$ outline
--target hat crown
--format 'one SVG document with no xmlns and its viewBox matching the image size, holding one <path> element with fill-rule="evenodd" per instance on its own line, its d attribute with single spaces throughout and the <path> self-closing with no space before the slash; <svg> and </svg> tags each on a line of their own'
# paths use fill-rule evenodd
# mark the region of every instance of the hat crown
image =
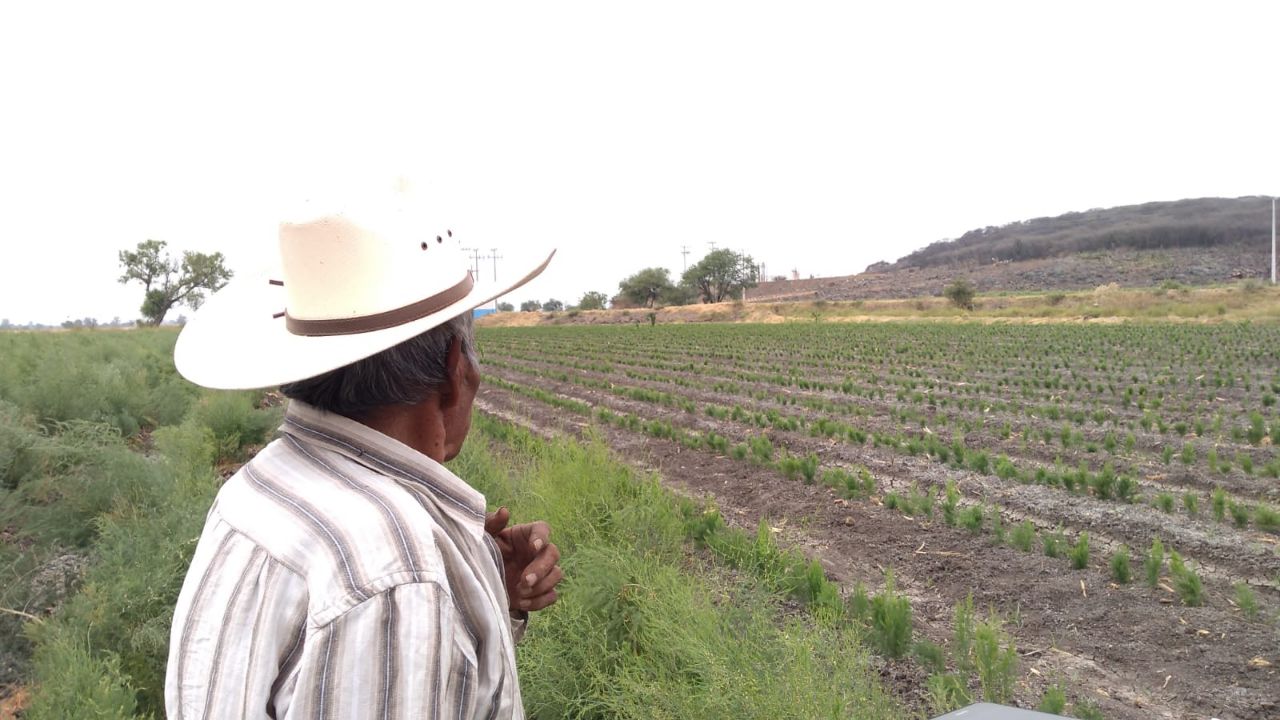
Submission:
<svg viewBox="0 0 1280 720">
<path fill-rule="evenodd" d="M 281 223 L 279 234 L 284 289 L 288 316 L 302 321 L 358 318 L 400 309 L 452 288 L 467 277 L 469 267 L 445 228 L 435 228 L 430 222 L 399 212 L 381 217 L 360 220 L 338 212 L 307 221 Z"/>
</svg>

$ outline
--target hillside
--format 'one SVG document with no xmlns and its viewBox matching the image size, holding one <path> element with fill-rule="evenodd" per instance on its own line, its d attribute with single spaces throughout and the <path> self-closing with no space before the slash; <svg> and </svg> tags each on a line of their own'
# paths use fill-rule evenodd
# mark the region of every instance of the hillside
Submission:
<svg viewBox="0 0 1280 720">
<path fill-rule="evenodd" d="M 956 240 L 938 241 L 893 263 L 878 263 L 859 274 L 841 277 L 763 283 L 748 293 L 748 301 L 843 300 L 937 295 L 953 279 L 965 277 L 983 292 L 1012 292 L 1089 289 L 1113 283 L 1130 287 L 1147 287 L 1169 282 L 1197 285 L 1268 276 L 1270 259 L 1270 199 L 1264 196 L 1231 199 L 1209 198 L 1161 202 L 1069 213 L 969 231 Z"/>
</svg>

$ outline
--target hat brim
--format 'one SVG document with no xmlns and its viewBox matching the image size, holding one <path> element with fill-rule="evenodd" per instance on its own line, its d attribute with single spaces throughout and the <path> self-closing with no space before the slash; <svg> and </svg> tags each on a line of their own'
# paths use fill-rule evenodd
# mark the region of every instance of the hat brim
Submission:
<svg viewBox="0 0 1280 720">
<path fill-rule="evenodd" d="M 249 389 L 269 387 L 314 377 L 383 351 L 522 286 L 541 274 L 555 254 L 554 249 L 544 260 L 511 285 L 495 292 L 492 286 L 477 285 L 463 298 L 426 316 L 385 329 L 341 335 L 308 336 L 292 334 L 286 327 L 284 317 L 279 315 L 285 306 L 284 288 L 272 284 L 266 273 L 236 279 L 211 297 L 187 323 L 175 344 L 174 359 L 178 372 L 193 383 L 213 389 Z"/>
</svg>

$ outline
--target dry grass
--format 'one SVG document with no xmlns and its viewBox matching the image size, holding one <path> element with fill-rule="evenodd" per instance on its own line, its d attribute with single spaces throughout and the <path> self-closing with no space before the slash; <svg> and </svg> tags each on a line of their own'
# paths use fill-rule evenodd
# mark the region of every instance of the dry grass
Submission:
<svg viewBox="0 0 1280 720">
<path fill-rule="evenodd" d="M 544 313 L 500 313 L 480 319 L 479 325 L 497 327 L 567 324 L 649 324 L 652 311 L 658 324 L 705 322 L 777 323 L 792 322 L 889 322 L 907 320 L 1043 323 L 1070 322 L 1106 323 L 1139 320 L 1206 323 L 1234 321 L 1280 322 L 1280 288 L 1246 282 L 1227 286 L 1165 289 L 1159 288 L 1134 289 L 1107 285 L 1088 291 L 989 295 L 978 295 L 972 312 L 958 308 L 943 297 L 930 297 L 859 301 L 737 302 L 666 307 L 653 311 L 644 308 L 634 309 Z"/>
</svg>

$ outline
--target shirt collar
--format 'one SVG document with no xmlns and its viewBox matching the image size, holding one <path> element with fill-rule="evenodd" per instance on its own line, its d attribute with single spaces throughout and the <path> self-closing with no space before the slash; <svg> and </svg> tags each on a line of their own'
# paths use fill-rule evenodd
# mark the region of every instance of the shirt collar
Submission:
<svg viewBox="0 0 1280 720">
<path fill-rule="evenodd" d="M 444 507 L 455 510 L 466 519 L 484 523 L 486 504 L 485 497 L 438 462 L 401 442 L 370 427 L 341 415 L 325 411 L 298 400 L 290 400 L 280 430 L 304 442 L 322 445 L 362 464 L 381 474 L 403 479 L 416 484 L 440 498 Z"/>
</svg>

